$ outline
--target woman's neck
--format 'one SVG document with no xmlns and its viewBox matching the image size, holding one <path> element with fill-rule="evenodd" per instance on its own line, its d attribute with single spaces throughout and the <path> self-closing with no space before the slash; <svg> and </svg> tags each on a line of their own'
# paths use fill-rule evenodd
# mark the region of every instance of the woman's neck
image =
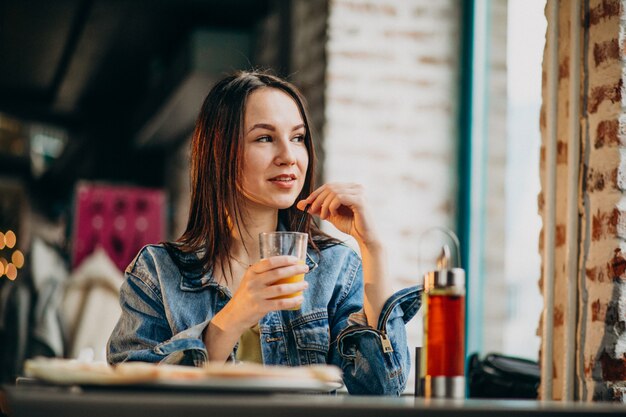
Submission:
<svg viewBox="0 0 626 417">
<path fill-rule="evenodd" d="M 239 231 L 236 224 L 232 224 L 232 236 L 233 238 L 231 250 L 231 255 L 238 261 L 250 265 L 259 260 L 259 234 L 263 232 L 275 231 L 277 226 L 278 218 L 278 210 L 274 209 L 265 209 L 263 210 L 248 210 L 247 216 L 245 220 L 239 222 L 241 229 Z"/>
</svg>

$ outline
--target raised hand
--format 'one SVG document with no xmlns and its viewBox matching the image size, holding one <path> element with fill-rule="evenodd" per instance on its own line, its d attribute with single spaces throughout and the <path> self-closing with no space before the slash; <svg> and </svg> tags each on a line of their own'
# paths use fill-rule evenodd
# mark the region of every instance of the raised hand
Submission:
<svg viewBox="0 0 626 417">
<path fill-rule="evenodd" d="M 332 223 L 337 229 L 354 237 L 360 245 L 368 245 L 377 242 L 377 237 L 374 231 L 372 222 L 367 211 L 363 189 L 362 185 L 353 183 L 329 183 L 321 186 L 305 199 L 298 202 L 297 206 L 300 210 L 304 210 L 307 204 L 311 204 L 308 212 Z"/>
</svg>

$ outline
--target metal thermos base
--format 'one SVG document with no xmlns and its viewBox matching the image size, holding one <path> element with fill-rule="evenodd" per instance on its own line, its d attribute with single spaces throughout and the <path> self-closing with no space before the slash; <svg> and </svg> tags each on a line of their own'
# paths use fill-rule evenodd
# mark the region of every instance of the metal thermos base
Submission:
<svg viewBox="0 0 626 417">
<path fill-rule="evenodd" d="M 426 398 L 437 398 L 460 399 L 465 399 L 465 376 L 459 376 L 450 377 L 444 376 L 426 376 L 424 380 L 423 392 Z"/>
</svg>

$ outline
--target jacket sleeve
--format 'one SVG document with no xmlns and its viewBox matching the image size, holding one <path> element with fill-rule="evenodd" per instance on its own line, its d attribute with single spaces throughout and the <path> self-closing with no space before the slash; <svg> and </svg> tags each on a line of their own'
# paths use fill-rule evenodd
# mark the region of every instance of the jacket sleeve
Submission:
<svg viewBox="0 0 626 417">
<path fill-rule="evenodd" d="M 199 324 L 174 335 L 168 323 L 160 291 L 152 282 L 127 271 L 125 275 L 125 280 L 120 290 L 120 304 L 122 311 L 121 316 L 109 339 L 107 350 L 107 361 L 112 364 L 128 361 L 139 361 L 200 366 L 207 361 L 207 352 L 201 336 L 209 321 Z"/>
<path fill-rule="evenodd" d="M 357 268 L 353 268 L 353 274 L 344 275 L 340 280 L 346 280 L 345 296 L 339 301 L 334 318 L 331 322 L 331 337 L 330 362 L 340 367 L 344 375 L 344 382 L 350 394 L 365 395 L 400 395 L 404 391 L 410 368 L 410 356 L 407 341 L 405 325 L 416 313 L 420 306 L 421 287 L 411 287 L 398 292 L 387 300 L 382 310 L 377 328 L 368 325 L 363 311 L 363 286 L 362 269 L 359 258 Z"/>
</svg>

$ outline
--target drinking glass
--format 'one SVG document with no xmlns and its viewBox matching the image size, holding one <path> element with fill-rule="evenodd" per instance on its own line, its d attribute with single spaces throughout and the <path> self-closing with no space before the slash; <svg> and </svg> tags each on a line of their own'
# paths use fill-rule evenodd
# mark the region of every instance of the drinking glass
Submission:
<svg viewBox="0 0 626 417">
<path fill-rule="evenodd" d="M 304 233 L 287 231 L 278 231 L 276 232 L 268 232 L 260 233 L 259 237 L 260 247 L 260 257 L 264 259 L 274 256 L 286 255 L 298 257 L 298 263 L 304 264 L 306 259 L 307 250 L 308 234 Z M 283 284 L 300 282 L 304 280 L 304 274 L 296 274 L 296 275 L 279 280 L 274 284 Z M 294 293 L 276 297 L 276 299 L 287 298 L 292 298 L 301 295 L 303 291 L 299 291 Z M 300 306 L 290 309 L 293 310 L 298 310 Z"/>
</svg>

